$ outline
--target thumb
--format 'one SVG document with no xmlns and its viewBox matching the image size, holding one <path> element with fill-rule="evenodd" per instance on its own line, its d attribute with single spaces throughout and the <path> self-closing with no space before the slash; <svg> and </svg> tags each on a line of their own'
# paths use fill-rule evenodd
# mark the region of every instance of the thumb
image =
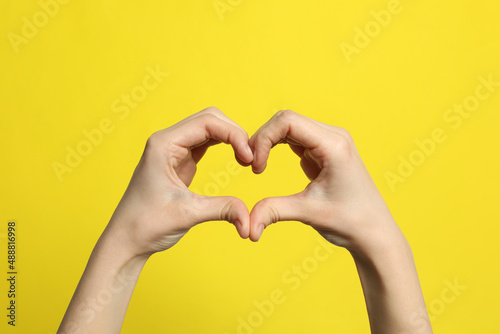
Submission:
<svg viewBox="0 0 500 334">
<path fill-rule="evenodd" d="M 194 211 L 194 220 L 196 224 L 208 221 L 224 220 L 234 224 L 239 234 L 243 239 L 248 238 L 249 234 L 250 221 L 248 209 L 242 200 L 231 196 L 224 196 L 214 197 L 195 194 L 196 208 Z"/>
<path fill-rule="evenodd" d="M 302 193 L 280 197 L 272 197 L 266 198 L 258 202 L 253 208 L 250 214 L 250 234 L 249 236 L 252 241 L 259 241 L 264 229 L 271 224 L 280 221 L 286 221 L 291 220 L 300 221 L 306 223 L 306 218 L 311 216 L 308 213 L 310 210 L 306 204 L 306 199 Z"/>
</svg>

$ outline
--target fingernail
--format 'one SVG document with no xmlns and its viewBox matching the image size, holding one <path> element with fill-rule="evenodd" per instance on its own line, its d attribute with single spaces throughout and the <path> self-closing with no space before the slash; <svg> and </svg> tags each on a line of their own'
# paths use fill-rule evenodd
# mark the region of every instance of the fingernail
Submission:
<svg viewBox="0 0 500 334">
<path fill-rule="evenodd" d="M 241 230 L 243 226 L 242 227 L 242 223 L 238 220 L 236 220 L 235 219 L 234 224 L 238 230 Z"/>
<path fill-rule="evenodd" d="M 265 227 L 264 224 L 260 224 L 258 228 L 258 231 L 259 239 L 262 234 Z"/>
<path fill-rule="evenodd" d="M 253 159 L 253 153 L 250 147 L 247 145 L 245 149 L 248 155 L 252 157 Z"/>
</svg>

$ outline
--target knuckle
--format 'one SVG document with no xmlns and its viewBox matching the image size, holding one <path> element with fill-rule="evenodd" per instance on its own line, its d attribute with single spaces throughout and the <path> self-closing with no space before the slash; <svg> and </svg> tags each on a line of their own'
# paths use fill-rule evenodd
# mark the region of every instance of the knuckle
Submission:
<svg viewBox="0 0 500 334">
<path fill-rule="evenodd" d="M 295 112 L 291 110 L 285 109 L 287 110 L 281 110 L 277 112 L 276 117 L 286 121 L 294 119 L 298 114 Z"/>
<path fill-rule="evenodd" d="M 221 208 L 219 212 L 219 220 L 233 221 L 232 213 L 234 208 L 235 202 L 234 204 L 234 199 L 231 198 L 227 200 Z"/>
<path fill-rule="evenodd" d="M 352 141 L 352 137 L 350 133 L 347 129 L 340 127 L 336 127 L 338 133 L 350 141 Z"/>
<path fill-rule="evenodd" d="M 158 131 L 154 133 L 147 139 L 143 155 L 143 158 L 147 161 L 154 160 L 155 162 L 158 157 L 176 157 L 181 160 L 186 154 L 186 149 L 173 144 L 168 136 L 165 132 Z"/>
<path fill-rule="evenodd" d="M 352 144 L 350 139 L 342 135 L 336 135 L 333 140 L 331 145 L 333 152 L 337 155 L 341 157 L 348 158 L 351 156 L 352 152 Z"/>
<path fill-rule="evenodd" d="M 147 139 L 146 144 L 146 151 L 150 151 L 155 149 L 159 146 L 161 133 L 160 135 L 159 131 L 155 132 Z"/>
<path fill-rule="evenodd" d="M 213 114 L 211 115 L 219 116 L 224 115 L 222 111 L 216 107 L 212 106 L 210 106 L 202 111 L 202 113 Z"/>
<path fill-rule="evenodd" d="M 271 206 L 270 208 L 269 206 L 269 214 L 270 224 L 273 224 L 278 222 L 279 220 L 280 222 L 280 216 L 278 211 L 275 207 Z"/>
<path fill-rule="evenodd" d="M 266 211 L 265 212 L 264 217 L 266 217 L 268 221 L 269 225 L 277 222 L 280 221 L 280 214 L 276 207 L 273 205 L 273 201 L 272 198 L 266 198 L 261 201 L 262 208 Z"/>
<path fill-rule="evenodd" d="M 199 118 L 199 119 L 203 125 L 212 124 L 216 123 L 219 119 L 220 122 L 220 119 L 216 114 L 211 112 L 206 112 L 208 113 L 203 113 Z"/>
</svg>

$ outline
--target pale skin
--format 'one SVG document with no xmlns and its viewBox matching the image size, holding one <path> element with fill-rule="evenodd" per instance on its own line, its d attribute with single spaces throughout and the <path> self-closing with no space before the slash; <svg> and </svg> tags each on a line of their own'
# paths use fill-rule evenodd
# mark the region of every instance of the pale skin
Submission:
<svg viewBox="0 0 500 334">
<path fill-rule="evenodd" d="M 249 139 L 246 131 L 216 108 L 212 107 L 203 110 L 166 129 L 154 133 L 148 140 L 143 154 L 126 191 L 95 247 L 57 333 L 119 333 L 134 289 L 142 269 L 151 255 L 171 248 L 194 226 L 205 221 L 224 220 L 233 223 L 240 237 L 258 241 L 266 227 L 278 221 L 300 221 L 317 230 L 326 240 L 349 251 L 354 259 L 364 293 L 372 333 L 398 334 L 409 333 L 432 333 L 411 249 L 365 167 L 350 135 L 345 129 L 321 123 L 288 110 L 278 112 Z M 210 146 L 223 142 L 232 146 L 237 161 L 244 166 L 251 166 L 255 174 L 264 172 L 270 151 L 276 144 L 285 143 L 299 156 L 302 169 L 311 182 L 302 192 L 289 196 L 262 199 L 249 213 L 244 202 L 234 197 L 206 197 L 191 192 L 188 188 L 196 172 L 196 165 Z"/>
</svg>

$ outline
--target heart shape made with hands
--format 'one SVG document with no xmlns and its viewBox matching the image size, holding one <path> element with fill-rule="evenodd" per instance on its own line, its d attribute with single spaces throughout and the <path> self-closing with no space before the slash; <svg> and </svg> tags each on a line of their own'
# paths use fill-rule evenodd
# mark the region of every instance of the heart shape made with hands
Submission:
<svg viewBox="0 0 500 334">
<path fill-rule="evenodd" d="M 183 234 L 192 226 L 206 221 L 225 220 L 234 224 L 241 237 L 257 242 L 266 226 L 279 221 L 298 221 L 313 227 L 328 240 L 336 245 L 349 246 L 353 238 L 369 234 L 373 227 L 370 223 L 376 217 L 390 222 L 393 218 L 360 157 L 348 131 L 342 128 L 322 123 L 289 110 L 279 111 L 249 138 L 244 129 L 216 108 L 208 108 L 150 137 L 152 151 L 167 159 L 168 175 L 177 174 L 171 179 L 175 195 L 187 189 L 193 179 L 197 165 L 209 147 L 221 143 L 231 144 L 236 159 L 242 166 L 251 166 L 254 173 L 259 174 L 265 170 L 271 150 L 280 143 L 287 144 L 300 159 L 300 168 L 311 182 L 300 192 L 286 196 L 265 198 L 256 203 L 249 214 L 246 204 L 241 199 L 231 196 L 204 196 L 192 191 L 190 196 L 181 196 L 183 201 L 182 207 L 174 209 L 184 218 Z"/>
<path fill-rule="evenodd" d="M 348 130 L 322 123 L 289 110 L 278 112 L 249 138 L 246 131 L 216 108 L 208 108 L 185 119 L 170 127 L 156 132 L 149 137 L 142 157 L 122 201 L 134 204 L 122 205 L 123 209 L 118 211 L 120 217 L 136 217 L 125 219 L 141 233 L 146 233 L 149 240 L 142 248 L 157 251 L 171 247 L 193 226 L 207 221 L 224 220 L 233 223 L 242 238 L 258 241 L 267 225 L 280 221 L 299 221 L 312 227 L 333 244 L 347 248 L 352 246 L 352 240 L 371 239 L 378 222 L 384 221 L 384 229 L 399 231 L 384 201 L 362 161 Z M 285 142 L 300 159 L 300 168 L 311 182 L 300 192 L 286 196 L 265 198 L 256 203 L 250 212 L 242 200 L 233 196 L 205 196 L 188 189 L 196 172 L 198 162 L 202 159 L 209 147 L 221 143 L 230 144 L 235 152 L 235 158 L 242 166 L 251 166 L 253 173 L 260 174 L 265 170 L 272 147 Z M 158 235 L 162 235 L 154 248 L 149 245 Z M 167 214 L 172 216 L 168 224 L 163 223 Z M 149 225 L 148 230 L 143 232 L 144 226 L 141 222 Z"/>
<path fill-rule="evenodd" d="M 307 146 L 311 142 L 311 138 L 304 138 L 297 130 L 296 139 L 288 135 L 289 127 L 285 123 L 279 122 L 275 119 L 286 112 L 281 112 L 276 115 L 259 129 L 245 144 L 251 148 L 252 160 L 248 160 L 248 156 L 243 156 L 242 141 L 238 142 L 221 140 L 216 140 L 212 145 L 220 142 L 224 142 L 233 146 L 236 161 L 232 160 L 226 164 L 226 169 L 208 173 L 212 180 L 203 185 L 203 192 L 194 186 L 190 188 L 192 192 L 206 196 L 216 197 L 222 189 L 228 186 L 231 178 L 239 175 L 245 166 L 251 166 L 254 173 L 260 174 L 265 170 L 271 149 L 279 144 L 288 144 L 293 152 L 301 159 L 300 165 L 308 178 L 312 180 L 318 176 L 321 170 L 320 165 L 310 152 Z M 301 217 L 297 212 L 297 203 L 303 196 L 302 191 L 288 196 L 265 198 L 256 203 L 249 214 L 250 226 L 243 226 L 236 220 L 235 225 L 240 235 L 245 238 L 249 236 L 251 240 L 258 241 L 265 227 L 280 220 L 296 220 Z M 287 115 L 293 114 L 294 119 L 302 116 L 288 111 Z M 308 124 L 302 119 L 298 119 L 303 121 L 302 127 Z M 200 145 L 206 145 L 206 140 Z M 313 121 L 305 117 L 308 121 Z M 301 140 L 305 141 L 304 145 Z"/>
</svg>

